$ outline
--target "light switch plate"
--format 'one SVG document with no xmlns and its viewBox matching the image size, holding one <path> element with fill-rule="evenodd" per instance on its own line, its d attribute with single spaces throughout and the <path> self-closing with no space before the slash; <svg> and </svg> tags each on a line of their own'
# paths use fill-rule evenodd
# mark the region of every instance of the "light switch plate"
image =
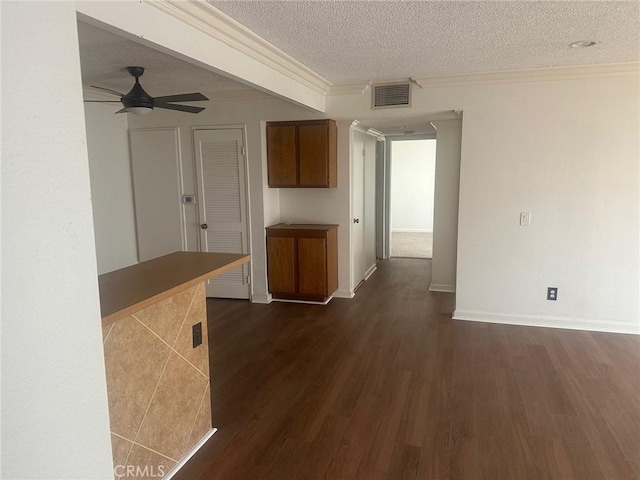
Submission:
<svg viewBox="0 0 640 480">
<path fill-rule="evenodd" d="M 531 222 L 531 213 L 529 212 L 521 212 L 520 217 L 520 226 L 530 226 Z"/>
</svg>

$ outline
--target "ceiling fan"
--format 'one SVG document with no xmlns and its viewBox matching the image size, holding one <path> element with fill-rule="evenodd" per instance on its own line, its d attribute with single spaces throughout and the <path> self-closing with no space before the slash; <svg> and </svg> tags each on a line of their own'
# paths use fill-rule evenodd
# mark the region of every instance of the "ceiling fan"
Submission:
<svg viewBox="0 0 640 480">
<path fill-rule="evenodd" d="M 208 98 L 200 93 L 193 93 L 181 94 L 157 97 L 152 97 L 144 90 L 140 84 L 139 79 L 144 73 L 144 67 L 134 66 L 130 66 L 126 69 L 135 79 L 135 83 L 131 90 L 126 94 L 121 93 L 111 89 L 94 85 L 92 87 L 120 96 L 120 101 L 124 108 L 114 113 L 131 113 L 141 115 L 149 114 L 155 108 L 159 108 L 180 111 L 190 113 L 198 113 L 206 108 L 202 107 L 176 104 L 172 103 L 174 102 L 208 101 Z M 86 100 L 84 102 L 105 103 L 109 103 L 117 101 Z"/>
</svg>

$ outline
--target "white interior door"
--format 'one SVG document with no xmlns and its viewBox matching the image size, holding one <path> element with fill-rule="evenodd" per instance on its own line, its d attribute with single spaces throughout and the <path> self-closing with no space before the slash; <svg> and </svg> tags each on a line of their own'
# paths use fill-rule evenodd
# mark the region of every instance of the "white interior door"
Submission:
<svg viewBox="0 0 640 480">
<path fill-rule="evenodd" d="M 194 146 L 199 196 L 198 203 L 199 219 L 201 224 L 200 249 L 204 252 L 239 253 L 248 253 L 248 225 L 246 185 L 246 168 L 244 158 L 244 137 L 242 128 L 225 128 L 221 129 L 194 129 Z M 249 298 L 250 292 L 248 264 L 244 264 L 207 282 L 207 296 L 229 298 Z"/>
<path fill-rule="evenodd" d="M 183 213 L 181 202 L 181 164 L 179 134 L 178 128 L 158 128 L 156 129 L 133 130 L 129 131 L 136 223 L 136 229 L 139 261 L 144 261 L 185 249 L 185 231 Z"/>
<path fill-rule="evenodd" d="M 352 282 L 352 290 L 356 288 L 364 279 L 365 275 L 364 236 L 364 159 L 365 151 L 364 142 L 365 134 L 357 130 L 353 132 L 353 163 L 352 204 L 353 208 L 352 213 L 352 241 L 351 245 L 352 249 L 352 269 L 353 273 Z"/>
</svg>

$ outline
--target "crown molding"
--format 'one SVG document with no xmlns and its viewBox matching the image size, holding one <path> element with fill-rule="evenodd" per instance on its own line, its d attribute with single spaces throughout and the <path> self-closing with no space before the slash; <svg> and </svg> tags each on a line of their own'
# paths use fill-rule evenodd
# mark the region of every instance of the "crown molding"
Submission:
<svg viewBox="0 0 640 480">
<path fill-rule="evenodd" d="M 380 131 L 376 129 L 372 128 L 368 128 L 366 132 L 366 134 L 373 136 L 379 139 L 383 140 L 385 139 L 385 135 Z"/>
<path fill-rule="evenodd" d="M 276 47 L 205 1 L 199 0 L 140 0 L 218 40 L 263 64 L 321 94 L 326 95 L 331 85 L 328 81 L 303 64 Z"/>
<path fill-rule="evenodd" d="M 351 128 L 355 131 L 362 132 L 360 133 L 366 134 L 367 132 L 367 127 L 364 127 L 362 123 L 360 121 L 356 120 L 354 120 L 351 125 Z"/>
<path fill-rule="evenodd" d="M 343 95 L 357 95 L 362 94 L 368 91 L 371 85 L 371 82 L 362 82 L 358 83 L 342 84 L 331 85 L 326 95 L 332 96 Z"/>
<path fill-rule="evenodd" d="M 341 129 L 344 128 L 350 128 L 359 124 L 360 123 L 356 120 L 350 119 L 337 119 L 336 122 L 336 126 Z"/>
<path fill-rule="evenodd" d="M 495 72 L 426 77 L 412 79 L 421 87 L 439 87 L 485 85 L 489 84 L 518 83 L 545 81 L 558 81 L 584 79 L 635 76 L 640 75 L 640 63 L 631 63 L 577 66 L 571 67 L 558 67 L 552 68 Z"/>
</svg>

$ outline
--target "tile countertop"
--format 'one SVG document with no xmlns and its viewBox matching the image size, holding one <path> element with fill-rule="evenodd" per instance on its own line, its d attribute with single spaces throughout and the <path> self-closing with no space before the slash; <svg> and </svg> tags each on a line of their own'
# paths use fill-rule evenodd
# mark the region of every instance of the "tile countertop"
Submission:
<svg viewBox="0 0 640 480">
<path fill-rule="evenodd" d="M 206 280 L 217 276 L 237 266 L 250 261 L 250 255 L 242 254 L 185 252 L 177 252 L 98 276 L 99 283 L 102 325 L 106 326 L 134 312 L 174 295 L 179 292 Z"/>
</svg>

